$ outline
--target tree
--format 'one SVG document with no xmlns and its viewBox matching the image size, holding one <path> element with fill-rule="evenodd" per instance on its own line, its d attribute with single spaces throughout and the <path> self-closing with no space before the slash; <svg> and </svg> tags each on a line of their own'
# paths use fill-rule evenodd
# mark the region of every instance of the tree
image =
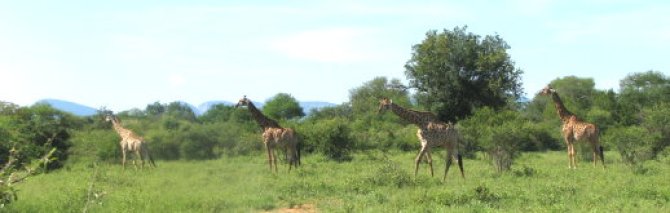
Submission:
<svg viewBox="0 0 670 213">
<path fill-rule="evenodd" d="M 670 103 L 670 78 L 667 77 L 662 73 L 655 71 L 649 71 L 642 73 L 636 73 L 629 75 L 620 81 L 619 108 L 617 111 L 617 117 L 619 117 L 623 125 L 635 125 L 640 123 L 640 113 L 643 108 L 655 106 L 662 103 Z"/>
<path fill-rule="evenodd" d="M 266 102 L 263 108 L 263 113 L 268 116 L 274 119 L 290 119 L 297 118 L 305 116 L 302 108 L 299 104 L 297 100 L 289 94 L 285 93 L 279 93 Z"/>
<path fill-rule="evenodd" d="M 157 101 L 152 104 L 147 105 L 147 106 L 145 110 L 147 115 L 152 116 L 158 116 L 166 112 L 166 106 Z"/>
<path fill-rule="evenodd" d="M 176 118 L 183 119 L 192 122 L 196 120 L 196 116 L 195 113 L 191 107 L 191 106 L 186 103 L 177 101 L 173 102 L 172 102 L 167 105 L 167 111 L 166 109 L 167 114 Z"/>
<path fill-rule="evenodd" d="M 594 100 L 603 107 L 609 107 L 607 101 L 613 101 L 608 99 L 614 97 L 608 97 L 607 93 L 598 91 L 594 89 L 595 84 L 593 79 L 589 78 L 582 78 L 574 76 L 569 76 L 561 78 L 557 78 L 548 83 L 556 90 L 567 109 L 581 118 L 586 118 L 589 111 L 592 107 L 594 103 Z M 536 95 L 526 109 L 527 115 L 530 118 L 536 121 L 547 120 L 554 121 L 558 121 L 555 107 L 553 102 L 550 97 Z M 602 110 L 610 110 L 610 108 L 602 108 Z"/>
<path fill-rule="evenodd" d="M 353 113 L 358 116 L 372 112 L 377 113 L 380 98 L 388 98 L 394 101 L 394 102 L 405 106 L 410 104 L 410 100 L 405 86 L 397 79 L 391 79 L 390 81 L 385 77 L 375 77 L 373 80 L 366 82 L 360 87 L 350 90 L 350 101 L 352 105 Z"/>
<path fill-rule="evenodd" d="M 17 163 L 22 164 L 27 162 L 31 159 L 39 158 L 52 149 L 57 148 L 53 155 L 57 160 L 48 163 L 49 169 L 57 168 L 63 165 L 63 162 L 67 159 L 70 146 L 69 140 L 71 130 L 80 127 L 83 121 L 72 115 L 55 109 L 47 104 L 37 104 L 30 107 L 20 107 L 14 108 L 9 105 L 4 105 L 0 117 L 0 130 L 1 142 L 0 151 L 6 151 L 11 147 L 21 152 L 21 155 L 17 156 Z M 0 154 L 1 157 L 7 157 L 7 154 Z M 4 158 L 0 162 L 4 164 Z"/>
<path fill-rule="evenodd" d="M 348 120 L 352 119 L 353 118 L 352 113 L 352 108 L 350 104 L 346 103 L 334 106 L 329 106 L 317 109 L 312 109 L 307 119 L 312 121 L 329 119 L 338 118 L 344 118 Z"/>
<path fill-rule="evenodd" d="M 498 35 L 487 35 L 483 39 L 478 35 L 466 32 L 466 27 L 456 27 L 451 31 L 445 29 L 441 34 L 434 30 L 426 32 L 426 38 L 420 44 L 414 45 L 411 59 L 405 65 L 405 73 L 410 82 L 410 87 L 416 88 L 421 95 L 418 103 L 428 105 L 432 110 L 437 112 L 440 119 L 446 121 L 451 121 L 471 115 L 474 109 L 479 107 L 488 106 L 498 109 L 504 107 L 510 99 L 517 100 L 522 94 L 521 76 L 522 70 L 515 68 L 514 64 L 506 50 L 511 47 Z"/>
</svg>

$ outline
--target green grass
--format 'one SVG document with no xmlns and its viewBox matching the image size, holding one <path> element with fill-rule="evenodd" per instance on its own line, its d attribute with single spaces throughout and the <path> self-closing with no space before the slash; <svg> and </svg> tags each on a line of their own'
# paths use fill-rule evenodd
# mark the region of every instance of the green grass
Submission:
<svg viewBox="0 0 670 213">
<path fill-rule="evenodd" d="M 302 168 L 287 173 L 287 164 L 282 164 L 278 175 L 271 174 L 262 154 L 207 161 L 158 161 L 158 168 L 136 171 L 132 166 L 123 171 L 119 164 L 77 164 L 43 175 L 32 177 L 18 186 L 19 200 L 0 210 L 11 212 L 81 212 L 85 209 L 89 212 L 254 212 L 271 211 L 305 204 L 314 205 L 318 212 L 442 212 L 448 211 L 473 212 L 501 211 L 506 212 L 532 211 L 551 212 L 670 212 L 670 188 L 667 184 L 670 173 L 670 165 L 666 162 L 650 161 L 635 169 L 620 163 L 615 152 L 606 153 L 608 168 L 593 167 L 590 162 L 579 161 L 580 169 L 572 170 L 567 169 L 567 155 L 563 152 L 525 153 L 515 163 L 511 172 L 497 174 L 485 159 L 465 159 L 466 180 L 461 178 L 457 168 L 452 167 L 446 182 L 441 182 L 444 162 L 435 151 L 435 177 L 430 177 L 427 166 L 423 163 L 417 178 L 413 178 L 413 153 L 398 152 L 390 153 L 373 152 L 356 154 L 353 161 L 341 163 L 330 161 L 319 155 L 305 156 Z"/>
</svg>

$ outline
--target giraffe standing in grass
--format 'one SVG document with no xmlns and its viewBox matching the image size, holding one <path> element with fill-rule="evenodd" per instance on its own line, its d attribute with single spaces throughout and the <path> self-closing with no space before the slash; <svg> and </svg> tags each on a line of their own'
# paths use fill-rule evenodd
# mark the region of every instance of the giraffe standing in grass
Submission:
<svg viewBox="0 0 670 213">
<path fill-rule="evenodd" d="M 434 114 L 430 112 L 425 112 L 406 109 L 395 104 L 389 98 L 380 99 L 379 112 L 389 109 L 401 118 L 418 126 L 417 136 L 421 143 L 421 149 L 415 160 L 415 171 L 414 176 L 416 177 L 421 159 L 425 157 L 430 167 L 431 176 L 433 176 L 433 171 L 432 158 L 430 152 L 430 148 L 441 146 L 446 148 L 447 153 L 445 170 L 443 180 L 446 180 L 446 176 L 453 159 L 457 160 L 461 175 L 464 179 L 464 173 L 463 169 L 462 158 L 457 149 L 460 136 L 453 124 L 449 123 L 444 123 L 438 120 Z"/>
<path fill-rule="evenodd" d="M 153 160 L 150 155 L 147 142 L 141 137 L 136 134 L 130 130 L 124 128 L 121 124 L 119 118 L 113 115 L 107 115 L 105 121 L 112 122 L 114 130 L 116 131 L 121 138 L 120 144 L 122 153 L 122 165 L 125 170 L 126 157 L 128 152 L 134 152 L 137 158 L 133 159 L 133 164 L 137 169 L 136 160 L 138 158 L 141 162 L 141 166 L 144 167 L 145 160 L 149 161 L 150 166 L 156 166 Z"/>
<path fill-rule="evenodd" d="M 551 96 L 556 108 L 558 114 L 562 122 L 562 134 L 566 143 L 569 160 L 569 168 L 577 168 L 577 166 L 574 155 L 575 155 L 574 144 L 575 141 L 586 140 L 590 143 L 593 153 L 593 164 L 595 168 L 598 158 L 602 163 L 603 167 L 605 169 L 603 148 L 599 143 L 599 131 L 596 125 L 586 122 L 576 116 L 566 109 L 557 92 L 549 85 L 548 85 L 540 91 L 539 95 Z"/>
<path fill-rule="evenodd" d="M 249 99 L 245 96 L 239 100 L 235 107 L 243 106 L 247 107 L 252 116 L 263 129 L 262 138 L 263 136 L 263 142 L 267 151 L 268 158 L 268 162 L 272 171 L 277 173 L 277 159 L 273 150 L 277 147 L 285 149 L 289 164 L 289 173 L 292 166 L 297 167 L 300 163 L 300 152 L 297 139 L 294 130 L 290 128 L 282 128 L 276 121 L 269 118 L 262 114 Z"/>
</svg>

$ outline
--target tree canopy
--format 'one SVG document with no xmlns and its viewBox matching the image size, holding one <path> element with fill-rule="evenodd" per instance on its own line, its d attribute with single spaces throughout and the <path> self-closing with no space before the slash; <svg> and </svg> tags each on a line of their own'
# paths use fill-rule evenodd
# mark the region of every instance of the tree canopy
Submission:
<svg viewBox="0 0 670 213">
<path fill-rule="evenodd" d="M 411 59 L 405 65 L 405 73 L 410 82 L 410 86 L 417 89 L 420 95 L 419 102 L 428 106 L 437 113 L 439 118 L 446 121 L 454 121 L 459 118 L 464 118 L 472 114 L 473 110 L 478 107 L 488 106 L 497 109 L 504 107 L 510 99 L 515 100 L 522 95 L 521 75 L 523 71 L 516 68 L 507 51 L 510 47 L 500 36 L 496 35 L 483 37 L 466 31 L 466 27 L 457 27 L 452 30 L 444 30 L 439 34 L 435 29 L 426 33 L 426 37 L 420 44 L 414 45 Z"/>
<path fill-rule="evenodd" d="M 289 94 L 285 93 L 279 93 L 273 97 L 268 100 L 263 107 L 263 113 L 268 116 L 274 119 L 290 119 L 297 118 L 305 116 L 302 108 L 294 97 Z"/>
</svg>

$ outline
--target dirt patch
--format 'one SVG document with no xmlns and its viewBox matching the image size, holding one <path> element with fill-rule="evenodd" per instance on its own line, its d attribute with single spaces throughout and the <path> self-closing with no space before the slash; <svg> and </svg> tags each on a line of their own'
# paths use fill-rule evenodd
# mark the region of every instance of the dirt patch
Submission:
<svg viewBox="0 0 670 213">
<path fill-rule="evenodd" d="M 318 212 L 314 204 L 303 204 L 299 205 L 296 205 L 290 208 L 286 208 L 276 209 L 268 212 L 277 213 L 314 213 Z"/>
</svg>

